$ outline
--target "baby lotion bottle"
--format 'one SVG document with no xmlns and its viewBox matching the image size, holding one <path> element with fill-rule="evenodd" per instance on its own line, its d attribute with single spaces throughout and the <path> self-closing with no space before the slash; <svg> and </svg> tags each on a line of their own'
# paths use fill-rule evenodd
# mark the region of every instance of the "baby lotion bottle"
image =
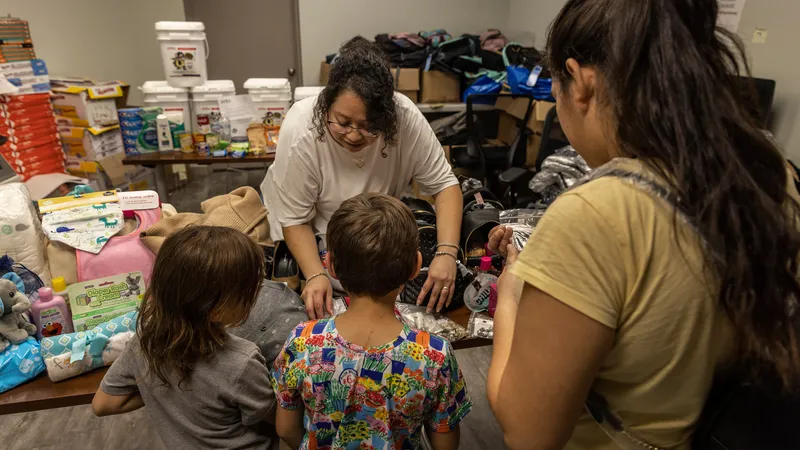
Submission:
<svg viewBox="0 0 800 450">
<path fill-rule="evenodd" d="M 45 287 L 38 290 L 40 300 L 32 305 L 31 313 L 34 323 L 37 328 L 37 339 L 41 340 L 44 337 L 50 337 L 73 332 L 73 327 L 68 308 L 63 297 L 53 295 L 53 289 Z"/>
</svg>

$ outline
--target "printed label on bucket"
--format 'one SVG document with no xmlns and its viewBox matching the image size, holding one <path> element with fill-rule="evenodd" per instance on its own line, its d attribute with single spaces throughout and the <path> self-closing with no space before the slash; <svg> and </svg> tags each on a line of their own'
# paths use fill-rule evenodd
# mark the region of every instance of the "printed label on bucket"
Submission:
<svg viewBox="0 0 800 450">
<path fill-rule="evenodd" d="M 169 74 L 170 77 L 200 77 L 201 75 L 197 69 L 198 46 L 167 46 L 166 48 L 172 62 L 172 68 Z"/>
<path fill-rule="evenodd" d="M 286 108 L 282 107 L 267 107 L 263 106 L 261 107 L 256 107 L 257 114 L 261 117 L 264 125 L 269 126 L 281 126 L 286 112 Z"/>
</svg>

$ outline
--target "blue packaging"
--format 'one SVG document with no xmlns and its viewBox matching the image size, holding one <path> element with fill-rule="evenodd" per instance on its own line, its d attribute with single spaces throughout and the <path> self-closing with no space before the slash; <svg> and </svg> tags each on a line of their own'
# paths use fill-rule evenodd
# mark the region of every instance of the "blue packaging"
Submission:
<svg viewBox="0 0 800 450">
<path fill-rule="evenodd" d="M 141 129 L 122 129 L 122 133 L 123 139 L 128 138 L 132 138 L 135 140 L 139 135 L 141 131 Z"/>
<path fill-rule="evenodd" d="M 137 119 L 121 118 L 120 125 L 122 129 L 134 130 L 140 130 L 144 127 L 144 123 L 142 119 L 135 120 Z"/>
<path fill-rule="evenodd" d="M 0 352 L 0 392 L 4 392 L 36 377 L 45 370 L 45 365 L 40 350 L 40 344 L 33 337 L 29 337 L 26 341 L 18 345 L 10 345 L 2 352 Z"/>
<path fill-rule="evenodd" d="M 120 120 L 127 119 L 137 119 L 141 120 L 139 113 L 142 109 L 137 107 L 138 108 L 126 108 L 118 110 L 118 116 Z"/>
</svg>

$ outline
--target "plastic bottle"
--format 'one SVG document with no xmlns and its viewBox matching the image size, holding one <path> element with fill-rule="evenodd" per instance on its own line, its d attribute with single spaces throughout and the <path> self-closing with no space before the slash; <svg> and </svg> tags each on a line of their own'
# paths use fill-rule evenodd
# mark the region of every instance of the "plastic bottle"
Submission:
<svg viewBox="0 0 800 450">
<path fill-rule="evenodd" d="M 70 313 L 71 318 L 71 307 L 68 294 L 67 285 L 64 277 L 56 277 L 51 279 L 53 295 L 62 297 L 64 300 Z"/>
<path fill-rule="evenodd" d="M 465 305 L 471 310 L 480 312 L 488 310 L 491 291 L 491 285 L 496 283 L 498 277 L 493 273 L 492 261 L 491 257 L 483 256 L 481 260 L 477 275 L 470 285 L 465 289 L 464 296 Z"/>
<path fill-rule="evenodd" d="M 37 339 L 73 332 L 73 327 L 70 314 L 64 298 L 60 296 L 54 296 L 51 288 L 46 287 L 38 289 L 39 301 L 32 305 L 31 313 L 34 323 L 37 328 Z"/>
</svg>

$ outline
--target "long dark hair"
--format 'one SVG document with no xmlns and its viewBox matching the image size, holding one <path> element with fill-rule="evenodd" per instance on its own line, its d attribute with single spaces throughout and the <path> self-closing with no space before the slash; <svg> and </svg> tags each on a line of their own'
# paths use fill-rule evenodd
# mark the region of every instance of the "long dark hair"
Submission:
<svg viewBox="0 0 800 450">
<path fill-rule="evenodd" d="M 594 66 L 600 74 L 603 105 L 611 111 L 614 136 L 624 156 L 640 158 L 666 179 L 680 198 L 680 207 L 697 227 L 705 242 L 707 266 L 719 284 L 718 303 L 735 327 L 738 361 L 756 380 L 766 374 L 777 375 L 786 391 L 800 389 L 800 356 L 797 333 L 798 318 L 796 312 L 800 289 L 797 276 L 800 234 L 796 228 L 799 207 L 788 195 L 786 165 L 778 149 L 758 126 L 756 118 L 742 105 L 748 103 L 737 77 L 741 73 L 750 75 L 741 41 L 733 34 L 716 27 L 718 8 L 716 0 L 569 0 L 550 28 L 548 58 L 551 71 L 565 93 L 571 78 L 564 65 L 568 58 L 575 58 L 581 65 Z"/>
<path fill-rule="evenodd" d="M 329 109 L 341 93 L 346 90 L 352 91 L 365 102 L 370 131 L 382 136 L 387 146 L 394 145 L 397 131 L 397 117 L 394 95 L 394 81 L 388 60 L 378 45 L 358 36 L 342 45 L 338 56 L 331 66 L 328 83 L 316 100 L 312 122 L 320 141 L 324 141 L 327 131 Z"/>
<path fill-rule="evenodd" d="M 137 332 L 150 375 L 154 375 L 168 387 L 175 380 L 180 388 L 181 382 L 190 378 L 198 360 L 212 358 L 223 345 L 226 337 L 226 327 L 245 322 L 258 294 L 265 272 L 263 250 L 250 238 L 237 230 L 223 227 L 191 226 L 171 234 L 161 246 L 154 264 L 152 276 L 139 313 Z"/>
</svg>

